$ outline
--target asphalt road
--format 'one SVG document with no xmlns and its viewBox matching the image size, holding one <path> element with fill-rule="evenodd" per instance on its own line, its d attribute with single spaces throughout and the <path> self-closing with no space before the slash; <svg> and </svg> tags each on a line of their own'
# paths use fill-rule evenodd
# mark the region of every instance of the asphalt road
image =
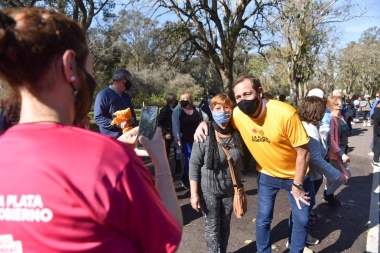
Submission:
<svg viewBox="0 0 380 253">
<path fill-rule="evenodd" d="M 379 170 L 375 171 L 371 165 L 372 157 L 368 156 L 370 150 L 369 146 L 372 138 L 372 127 L 364 127 L 358 123 L 353 126 L 354 130 L 349 139 L 349 154 L 351 161 L 350 166 L 352 173 L 352 177 L 347 184 L 339 188 L 336 194 L 342 205 L 333 209 L 320 199 L 324 188 L 324 183 L 317 196 L 314 212 L 319 216 L 319 220 L 311 228 L 311 234 L 321 241 L 318 245 L 310 246 L 315 252 L 332 253 L 342 252 L 353 253 L 379 253 Z M 256 174 L 253 170 L 244 176 L 244 183 L 248 199 L 248 212 L 243 218 L 238 219 L 233 215 L 231 222 L 231 233 L 229 241 L 228 252 L 236 252 L 241 253 L 250 252 L 256 252 L 255 220 L 257 213 L 257 191 Z M 204 236 L 204 220 L 201 214 L 192 209 L 190 205 L 189 192 L 182 187 L 179 180 L 181 175 L 175 175 L 174 179 L 178 198 L 181 204 L 184 221 L 183 236 L 178 252 L 182 253 L 193 252 L 207 252 Z M 272 224 L 272 252 L 285 253 L 289 252 L 285 245 L 288 237 L 287 222 L 290 212 L 288 201 L 285 191 L 280 191 L 277 196 Z M 172 169 L 174 169 L 174 160 L 170 159 Z"/>
</svg>

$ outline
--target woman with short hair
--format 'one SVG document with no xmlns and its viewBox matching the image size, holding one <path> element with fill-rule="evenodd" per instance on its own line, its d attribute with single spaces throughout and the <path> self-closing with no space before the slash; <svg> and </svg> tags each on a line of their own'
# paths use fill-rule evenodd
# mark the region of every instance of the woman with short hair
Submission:
<svg viewBox="0 0 380 253">
<path fill-rule="evenodd" d="M 192 208 L 198 211 L 201 209 L 205 219 L 205 237 L 208 253 L 226 253 L 227 249 L 230 232 L 230 221 L 233 207 L 234 187 L 232 182 L 231 173 L 227 158 L 223 148 L 227 149 L 231 156 L 234 172 L 238 186 L 241 186 L 241 168 L 243 152 L 242 141 L 238 132 L 230 123 L 232 112 L 232 102 L 225 93 L 214 96 L 210 103 L 213 120 L 208 124 L 209 134 L 204 142 L 194 142 L 190 162 L 190 188 L 191 195 L 190 200 Z"/>
</svg>

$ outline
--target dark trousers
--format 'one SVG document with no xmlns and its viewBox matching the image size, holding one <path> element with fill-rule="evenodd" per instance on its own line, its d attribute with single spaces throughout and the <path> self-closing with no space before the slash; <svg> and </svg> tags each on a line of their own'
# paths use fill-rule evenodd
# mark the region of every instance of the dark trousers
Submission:
<svg viewBox="0 0 380 253">
<path fill-rule="evenodd" d="M 233 197 L 225 196 L 226 197 L 205 194 L 203 197 L 203 201 L 201 201 L 201 207 L 205 220 L 205 239 L 208 250 L 207 253 L 226 253 L 230 234 L 230 223 L 233 206 Z"/>
<path fill-rule="evenodd" d="M 373 138 L 374 136 L 373 141 L 373 150 L 374 154 L 373 159 L 374 162 L 379 162 L 380 150 L 380 136 L 375 133 L 374 132 Z"/>
<path fill-rule="evenodd" d="M 164 139 L 165 141 L 165 145 L 167 156 L 167 158 L 169 158 L 170 150 L 173 140 L 173 139 L 170 140 Z"/>
<path fill-rule="evenodd" d="M 353 119 L 352 117 L 348 117 L 346 121 L 350 132 L 352 131 L 352 127 L 351 123 Z"/>
</svg>

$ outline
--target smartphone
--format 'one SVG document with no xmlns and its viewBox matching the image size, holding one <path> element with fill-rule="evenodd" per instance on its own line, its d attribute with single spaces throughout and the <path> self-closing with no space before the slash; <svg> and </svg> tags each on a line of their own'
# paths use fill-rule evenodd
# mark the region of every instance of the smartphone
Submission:
<svg viewBox="0 0 380 253">
<path fill-rule="evenodd" d="M 149 140 L 152 139 L 156 129 L 157 125 L 157 121 L 159 109 L 157 106 L 143 106 L 141 110 L 139 126 L 138 137 L 142 135 L 149 139 Z M 143 145 L 137 140 L 136 148 L 140 149 L 144 149 Z"/>
</svg>

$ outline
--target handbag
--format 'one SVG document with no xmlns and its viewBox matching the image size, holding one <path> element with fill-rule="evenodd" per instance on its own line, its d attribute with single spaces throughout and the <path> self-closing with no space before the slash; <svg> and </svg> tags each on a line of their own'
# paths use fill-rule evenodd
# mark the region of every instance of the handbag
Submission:
<svg viewBox="0 0 380 253">
<path fill-rule="evenodd" d="M 227 157 L 227 159 L 229 166 L 231 174 L 231 176 L 234 188 L 233 208 L 233 212 L 234 212 L 237 218 L 241 218 L 246 213 L 247 209 L 247 199 L 243 184 L 242 183 L 239 187 L 237 184 L 234 169 L 232 163 L 232 159 L 227 149 L 225 148 L 220 139 L 217 132 L 215 130 L 215 135 L 217 139 L 218 143 L 220 143 Z"/>
</svg>

